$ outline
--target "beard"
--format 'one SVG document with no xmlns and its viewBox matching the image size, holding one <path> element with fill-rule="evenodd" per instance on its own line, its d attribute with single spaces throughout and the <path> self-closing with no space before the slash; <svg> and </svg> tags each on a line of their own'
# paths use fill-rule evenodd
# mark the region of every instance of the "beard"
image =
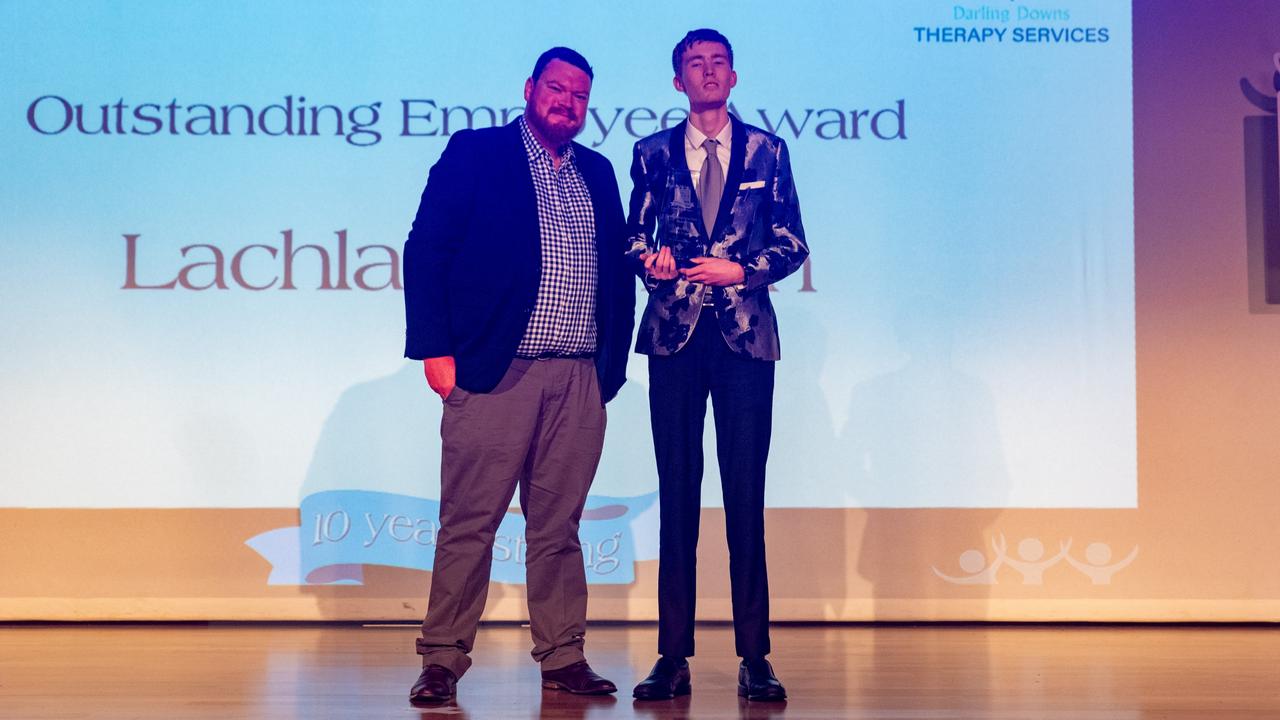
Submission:
<svg viewBox="0 0 1280 720">
<path fill-rule="evenodd" d="M 557 145 L 563 145 L 568 143 L 581 132 L 585 124 L 582 118 L 573 117 L 560 112 L 550 112 L 544 117 L 531 108 L 531 112 L 526 113 L 526 118 L 543 138 Z M 557 119 L 561 122 L 552 122 Z"/>
</svg>

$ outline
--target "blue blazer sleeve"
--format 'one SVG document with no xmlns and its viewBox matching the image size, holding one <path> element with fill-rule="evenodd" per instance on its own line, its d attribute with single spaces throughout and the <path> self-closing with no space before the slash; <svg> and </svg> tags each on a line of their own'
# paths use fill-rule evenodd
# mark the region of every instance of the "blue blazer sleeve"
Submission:
<svg viewBox="0 0 1280 720">
<path fill-rule="evenodd" d="M 608 306 L 604 316 L 607 326 L 601 338 L 600 352 L 602 387 L 602 398 L 606 403 L 613 398 L 626 381 L 626 369 L 634 328 L 635 304 L 635 286 L 627 227 L 620 198 L 620 192 L 612 166 L 601 156 L 601 168 L 598 175 L 606 189 L 602 194 L 607 205 L 602 215 L 607 218 L 601 245 L 607 257 L 600 257 L 599 270 L 609 277 L 601 279 L 601 292 L 598 302 Z"/>
<path fill-rule="evenodd" d="M 474 167 L 476 163 L 469 161 L 468 130 L 452 135 L 442 155 L 430 171 L 403 253 L 406 320 L 405 356 L 414 360 L 452 355 L 454 351 L 449 332 L 448 279 L 454 258 L 465 234 L 472 209 L 476 182 Z"/>
</svg>

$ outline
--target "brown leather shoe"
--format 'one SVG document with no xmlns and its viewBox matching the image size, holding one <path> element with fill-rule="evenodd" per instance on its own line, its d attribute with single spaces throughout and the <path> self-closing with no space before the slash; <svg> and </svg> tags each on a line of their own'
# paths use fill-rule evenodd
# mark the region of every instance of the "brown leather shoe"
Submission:
<svg viewBox="0 0 1280 720">
<path fill-rule="evenodd" d="M 634 688 L 633 697 L 640 700 L 665 700 L 691 693 L 690 671 L 687 660 L 670 658 L 662 656 L 655 664 L 649 675 Z"/>
<path fill-rule="evenodd" d="M 564 690 L 574 694 L 597 695 L 614 693 L 617 689 L 614 683 L 596 674 L 590 667 L 586 661 L 580 661 L 565 667 L 542 672 L 542 687 L 546 689 L 553 689 Z"/>
<path fill-rule="evenodd" d="M 767 660 L 762 658 L 753 660 L 744 660 L 740 666 L 738 680 L 738 695 L 750 701 L 783 701 L 787 697 L 784 687 L 776 677 L 770 664 Z"/>
<path fill-rule="evenodd" d="M 456 693 L 456 685 L 457 679 L 453 672 L 441 665 L 429 665 L 424 667 L 410 692 L 410 704 L 440 704 L 453 699 Z"/>
</svg>

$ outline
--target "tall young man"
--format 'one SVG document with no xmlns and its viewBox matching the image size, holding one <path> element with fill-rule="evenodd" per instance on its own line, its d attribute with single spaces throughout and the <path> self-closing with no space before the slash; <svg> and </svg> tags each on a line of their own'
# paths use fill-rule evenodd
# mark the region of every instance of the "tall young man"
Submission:
<svg viewBox="0 0 1280 720">
<path fill-rule="evenodd" d="M 727 528 L 736 652 L 741 658 L 738 693 L 751 700 L 782 700 L 787 696 L 765 656 L 769 653 L 769 606 L 764 537 L 764 484 L 771 429 L 774 363 L 780 356 L 776 317 L 769 298 L 768 286 L 798 269 L 808 255 L 786 144 L 779 138 L 730 116 L 726 103 L 737 80 L 730 41 L 714 30 L 690 31 L 673 49 L 674 88 L 688 97 L 688 121 L 643 139 L 635 145 L 631 175 L 634 184 L 628 222 L 632 255 L 649 294 L 635 349 L 649 356 L 651 421 L 660 487 L 659 659 L 649 676 L 633 690 L 638 699 L 663 699 L 692 691 L 687 659 L 694 654 L 695 574 L 703 465 L 702 436 L 708 396 L 712 401 Z"/>
</svg>

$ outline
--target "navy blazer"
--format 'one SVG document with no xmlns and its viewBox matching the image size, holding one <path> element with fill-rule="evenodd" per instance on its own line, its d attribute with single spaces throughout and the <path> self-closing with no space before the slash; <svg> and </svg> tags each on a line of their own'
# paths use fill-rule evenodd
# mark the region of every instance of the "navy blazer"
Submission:
<svg viewBox="0 0 1280 720">
<path fill-rule="evenodd" d="M 503 127 L 459 131 L 452 135 L 440 159 L 432 168 L 404 249 L 404 288 L 407 322 L 405 357 L 419 359 L 452 355 L 456 360 L 458 386 L 470 392 L 490 392 L 503 377 L 525 332 L 536 298 L 541 276 L 541 238 L 534 185 L 517 120 Z M 608 402 L 624 383 L 630 338 L 634 323 L 635 283 L 625 258 L 626 236 L 621 200 L 613 168 L 604 156 L 575 142 L 575 160 L 589 190 L 594 212 L 598 266 L 596 297 L 597 351 L 595 361 L 602 399 Z"/>
<path fill-rule="evenodd" d="M 636 142 L 630 176 L 634 184 L 630 202 L 628 254 L 650 294 L 636 340 L 637 353 L 663 356 L 676 354 L 692 335 L 711 286 L 679 278 L 660 282 L 646 275 L 638 256 L 666 246 L 681 255 L 726 258 L 744 266 L 744 282 L 723 289 L 729 307 L 718 315 L 721 334 L 734 352 L 759 360 L 780 359 L 777 323 L 767 287 L 799 269 L 809 255 L 786 145 L 782 139 L 730 116 L 733 125 L 729 168 L 714 228 L 706 228 L 683 148 L 687 121 Z"/>
</svg>

